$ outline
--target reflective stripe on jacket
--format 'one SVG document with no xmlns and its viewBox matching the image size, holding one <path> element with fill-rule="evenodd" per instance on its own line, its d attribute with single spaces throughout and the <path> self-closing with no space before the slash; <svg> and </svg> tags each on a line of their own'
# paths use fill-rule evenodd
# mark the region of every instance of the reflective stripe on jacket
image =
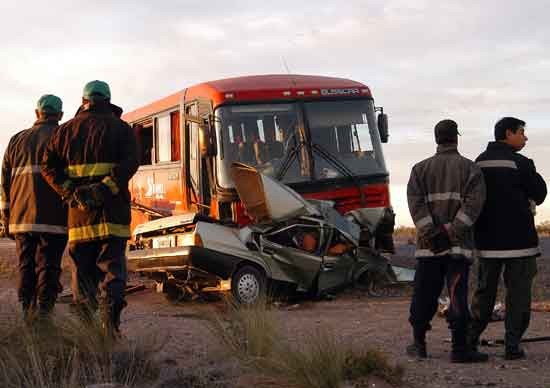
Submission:
<svg viewBox="0 0 550 388">
<path fill-rule="evenodd" d="M 1 203 L 3 211 L 9 210 L 9 232 L 13 234 L 31 232 L 62 234 L 67 234 L 67 211 L 58 195 L 47 183 L 40 174 L 41 170 L 40 165 L 48 143 L 57 125 L 57 120 L 37 120 L 31 128 L 22 131 L 12 137 L 5 151 L 2 168 Z"/>
<path fill-rule="evenodd" d="M 485 200 L 485 186 L 481 169 L 472 161 L 462 156 L 458 153 L 456 145 L 439 145 L 435 155 L 416 164 L 412 169 L 407 188 L 407 196 L 410 213 L 417 229 L 417 242 L 416 257 L 430 257 L 450 254 L 473 258 L 474 242 L 473 226 L 479 216 Z M 427 238 L 444 225 L 448 227 L 452 246 L 450 250 L 435 254 L 430 249 Z"/>
<path fill-rule="evenodd" d="M 58 128 L 50 142 L 45 156 L 42 174 L 54 189 L 63 194 L 69 181 L 76 186 L 99 182 L 103 182 L 110 192 L 102 208 L 93 210 L 85 210 L 70 207 L 68 219 L 68 237 L 70 242 L 98 240 L 114 237 L 130 238 L 130 194 L 128 188 L 128 182 L 138 168 L 136 153 L 136 141 L 132 130 L 129 125 L 116 116 L 108 104 L 102 102 L 83 106 L 74 118 Z"/>
<path fill-rule="evenodd" d="M 503 142 L 490 142 L 486 150 L 477 157 L 476 162 L 481 168 L 484 175 L 487 187 L 487 200 L 476 226 L 475 237 L 480 257 L 487 258 L 516 258 L 540 256 L 538 237 L 535 227 L 534 216 L 530 206 L 530 200 L 539 205 L 543 202 L 547 194 L 547 188 L 544 179 L 537 173 L 533 161 L 516 152 L 514 148 Z"/>
</svg>

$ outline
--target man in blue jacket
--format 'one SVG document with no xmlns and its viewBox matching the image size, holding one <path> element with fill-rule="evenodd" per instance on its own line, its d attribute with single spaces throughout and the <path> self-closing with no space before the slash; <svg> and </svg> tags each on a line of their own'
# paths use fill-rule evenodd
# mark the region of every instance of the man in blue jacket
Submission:
<svg viewBox="0 0 550 388">
<path fill-rule="evenodd" d="M 525 353 L 519 346 L 522 336 L 528 327 L 530 319 L 531 295 L 532 282 L 537 271 L 536 258 L 540 253 L 532 208 L 531 204 L 541 205 L 547 194 L 546 182 L 536 171 L 533 161 L 518 153 L 525 145 L 528 139 L 525 134 L 525 122 L 514 117 L 504 117 L 495 124 L 495 141 L 488 144 L 487 148 L 476 160 L 477 165 L 481 168 L 486 182 L 487 194 L 485 205 L 475 225 L 475 238 L 479 256 L 478 284 L 471 306 L 472 320 L 469 328 L 468 337 L 471 346 L 475 350 L 481 334 L 487 326 L 495 303 L 499 278 L 502 270 L 506 289 L 505 348 L 505 358 L 509 360 L 525 358 Z"/>
</svg>

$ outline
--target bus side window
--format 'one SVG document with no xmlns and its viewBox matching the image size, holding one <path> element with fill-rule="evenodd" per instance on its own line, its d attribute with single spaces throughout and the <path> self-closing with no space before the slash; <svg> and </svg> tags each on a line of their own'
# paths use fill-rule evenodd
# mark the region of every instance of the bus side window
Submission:
<svg viewBox="0 0 550 388">
<path fill-rule="evenodd" d="M 144 127 L 139 124 L 134 124 L 133 127 L 136 138 L 137 147 L 138 147 L 137 153 L 138 157 L 139 165 L 151 165 L 153 160 L 153 154 L 152 156 L 153 146 L 153 126 Z"/>
<path fill-rule="evenodd" d="M 156 119 L 156 158 L 156 162 L 171 162 L 180 160 L 180 146 L 179 123 L 179 111 L 174 111 L 169 114 L 161 116 Z"/>
<path fill-rule="evenodd" d="M 180 143 L 181 145 L 180 136 L 180 111 L 175 111 L 170 113 L 171 125 L 171 161 L 179 161 L 181 156 L 180 155 Z"/>
</svg>

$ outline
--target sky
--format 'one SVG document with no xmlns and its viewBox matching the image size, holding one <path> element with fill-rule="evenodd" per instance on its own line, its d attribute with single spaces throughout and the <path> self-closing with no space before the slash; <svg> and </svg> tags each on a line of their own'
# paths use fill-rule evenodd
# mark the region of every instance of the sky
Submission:
<svg viewBox="0 0 550 388">
<path fill-rule="evenodd" d="M 439 119 L 451 118 L 458 122 L 461 133 L 459 149 L 466 157 L 475 158 L 492 139 L 494 123 L 502 116 L 516 116 L 527 122 L 528 145 L 522 153 L 533 159 L 543 177 L 550 178 L 550 144 L 548 112 L 550 105 L 550 24 L 547 20 L 548 0 L 515 1 L 507 0 L 365 0 L 327 1 L 323 0 L 262 2 L 257 1 L 99 0 L 57 0 L 53 2 L 20 0 L 1 2 L 0 45 L 0 95 L 2 118 L 0 137 L 0 155 L 13 134 L 33 124 L 35 103 L 42 94 L 51 93 L 63 98 L 66 119 L 71 118 L 78 107 L 84 83 L 94 79 L 106 80 L 111 86 L 112 101 L 128 111 L 199 82 L 241 75 L 285 73 L 324 75 L 348 78 L 365 83 L 371 88 L 377 105 L 384 107 L 390 121 L 390 143 L 385 146 L 386 159 L 391 175 L 391 194 L 399 225 L 412 225 L 406 202 L 406 186 L 412 165 L 435 152 L 432 128 Z M 550 221 L 550 199 L 538 208 L 537 222 Z"/>
</svg>

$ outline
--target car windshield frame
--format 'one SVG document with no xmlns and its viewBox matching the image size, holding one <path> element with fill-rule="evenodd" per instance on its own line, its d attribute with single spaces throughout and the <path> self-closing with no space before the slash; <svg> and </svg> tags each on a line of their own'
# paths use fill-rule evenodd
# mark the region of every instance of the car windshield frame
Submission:
<svg viewBox="0 0 550 388">
<path fill-rule="evenodd" d="M 387 175 L 379 133 L 377 127 L 373 99 L 334 99 L 318 101 L 264 102 L 249 104 L 228 104 L 217 107 L 215 111 L 215 122 L 217 149 L 216 164 L 216 179 L 219 186 L 225 189 L 231 189 L 235 187 L 230 176 L 230 169 L 232 162 L 237 161 L 250 165 L 262 173 L 289 185 L 313 182 L 323 182 L 338 179 L 348 179 L 352 176 L 358 177 Z M 321 110 L 330 111 L 329 107 L 343 103 L 347 108 L 344 114 L 352 112 L 351 122 L 361 120 L 361 134 L 357 129 L 352 127 L 341 138 L 355 136 L 349 144 L 361 145 L 360 149 L 351 149 L 347 160 L 330 148 L 316 137 L 319 122 L 325 117 L 332 124 L 344 121 L 337 111 L 331 116 Z M 357 113 L 349 109 L 359 105 L 363 111 Z M 357 161 L 350 169 L 349 160 Z M 339 135 L 340 128 L 335 128 L 335 135 Z M 369 149 L 364 148 L 368 143 Z"/>
</svg>

